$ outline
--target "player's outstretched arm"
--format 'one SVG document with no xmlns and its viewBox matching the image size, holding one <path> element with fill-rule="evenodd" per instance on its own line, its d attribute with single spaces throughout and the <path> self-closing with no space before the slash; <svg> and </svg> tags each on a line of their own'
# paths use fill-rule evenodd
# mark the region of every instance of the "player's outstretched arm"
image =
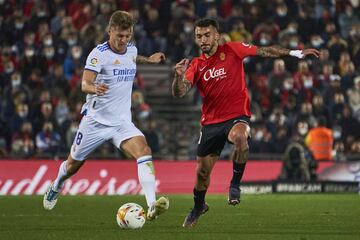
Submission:
<svg viewBox="0 0 360 240">
<path fill-rule="evenodd" d="M 151 64 L 155 64 L 163 62 L 165 59 L 165 55 L 163 53 L 159 52 L 157 52 L 148 57 L 143 56 L 139 55 L 136 58 L 136 63 L 139 64 L 145 64 L 149 63 Z"/>
<path fill-rule="evenodd" d="M 276 46 L 270 46 L 268 47 L 258 47 L 257 50 L 257 54 L 258 56 L 267 57 L 276 57 L 289 56 L 287 55 L 293 56 L 299 58 L 304 58 L 309 55 L 312 55 L 316 57 L 319 57 L 320 53 L 319 51 L 315 49 L 295 50 L 291 50 L 283 48 Z"/>
<path fill-rule="evenodd" d="M 175 65 L 175 74 L 174 79 L 172 85 L 172 95 L 175 97 L 181 97 L 185 96 L 187 92 L 191 89 L 191 84 L 188 80 L 184 79 L 184 75 L 188 66 L 189 62 L 189 60 L 187 59 L 183 59 Z"/>
<path fill-rule="evenodd" d="M 106 94 L 104 93 L 108 90 L 108 86 L 105 84 L 104 83 L 100 84 L 95 84 L 94 82 L 96 78 L 97 74 L 97 73 L 92 71 L 86 70 L 84 70 L 81 85 L 81 90 L 86 93 L 91 94 L 95 94 L 100 96 Z"/>
</svg>

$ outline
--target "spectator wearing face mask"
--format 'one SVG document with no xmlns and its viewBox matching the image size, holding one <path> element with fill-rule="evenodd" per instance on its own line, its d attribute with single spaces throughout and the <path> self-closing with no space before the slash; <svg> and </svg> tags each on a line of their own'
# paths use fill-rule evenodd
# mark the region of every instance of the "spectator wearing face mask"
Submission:
<svg viewBox="0 0 360 240">
<path fill-rule="evenodd" d="M 40 60 L 34 46 L 26 46 L 20 60 L 20 66 L 19 66 L 25 78 L 29 77 L 29 76 L 33 70 L 34 69 L 41 67 Z"/>
<path fill-rule="evenodd" d="M 55 126 L 57 130 L 57 127 L 55 115 L 51 102 L 42 102 L 40 106 L 40 112 L 36 117 L 33 122 L 33 125 L 35 133 L 40 131 L 42 128 L 45 122 L 51 122 L 53 127 Z"/>
<path fill-rule="evenodd" d="M 286 4 L 282 3 L 283 4 L 279 4 L 276 8 L 276 13 L 274 17 L 275 22 L 277 22 L 278 23 L 280 28 L 283 29 L 287 26 L 290 20 L 290 17 L 288 15 L 288 9 Z"/>
<path fill-rule="evenodd" d="M 321 94 L 316 94 L 313 98 L 312 104 L 313 108 L 313 113 L 316 118 L 323 116 L 326 118 L 327 126 L 327 127 L 331 128 L 332 126 L 332 117 L 331 112 L 329 108 L 324 102 L 324 100 Z"/>
<path fill-rule="evenodd" d="M 11 147 L 11 152 L 12 156 L 19 158 L 27 158 L 32 157 L 35 153 L 35 146 L 34 137 L 32 129 L 32 125 L 30 121 L 26 121 L 24 122 L 23 122 L 18 133 L 14 134 L 13 137 Z"/>
<path fill-rule="evenodd" d="M 42 155 L 54 157 L 55 156 L 59 153 L 60 147 L 60 143 L 61 137 L 60 139 L 60 134 L 53 130 L 53 124 L 50 122 L 44 122 L 42 129 L 39 133 L 36 134 L 36 145 L 38 154 Z"/>
<path fill-rule="evenodd" d="M 81 66 L 82 66 L 84 60 L 83 57 L 82 50 L 81 46 L 77 45 L 73 45 L 75 46 L 72 46 L 70 52 L 66 58 L 65 57 L 64 66 L 64 75 L 69 82 L 75 73 L 76 67 Z"/>
<path fill-rule="evenodd" d="M 312 34 L 310 38 L 310 42 L 309 47 L 317 49 L 321 49 L 324 45 L 325 43 L 324 41 L 319 34 Z"/>
<path fill-rule="evenodd" d="M 10 84 L 7 85 L 4 89 L 4 97 L 10 101 L 14 100 L 13 99 L 14 94 L 20 93 L 24 94 L 25 99 L 24 100 L 25 102 L 29 102 L 32 97 L 32 93 L 27 84 L 23 83 L 21 73 L 17 71 L 15 71 L 15 72 L 11 74 L 10 80 Z"/>
<path fill-rule="evenodd" d="M 272 71 L 269 75 L 269 85 L 270 89 L 275 92 L 280 92 L 280 90 L 282 86 L 285 79 L 291 77 L 291 76 L 290 72 L 287 71 L 284 60 L 282 59 L 276 59 L 273 64 L 273 69 Z"/>
<path fill-rule="evenodd" d="M 310 88 L 314 87 L 314 78 L 313 74 L 309 68 L 309 66 L 307 62 L 303 60 L 298 63 L 298 68 L 297 72 L 295 72 L 293 76 L 294 80 L 294 85 L 295 89 L 299 90 L 304 89 L 312 89 Z"/>
<path fill-rule="evenodd" d="M 295 88 L 299 91 L 298 96 L 299 101 L 302 102 L 312 102 L 312 100 L 313 96 L 318 92 L 317 87 L 318 85 L 314 76 L 314 75 L 309 68 L 308 62 L 304 61 L 300 61 L 298 65 L 298 70 L 294 75 L 294 84 Z"/>
<path fill-rule="evenodd" d="M 21 127 L 24 122 L 31 121 L 31 119 L 29 115 L 29 107 L 28 105 L 24 103 L 21 103 L 16 106 L 16 111 L 14 115 L 15 116 L 12 116 L 9 122 L 10 128 L 12 135 L 13 135 L 18 132 L 21 128 Z"/>
</svg>

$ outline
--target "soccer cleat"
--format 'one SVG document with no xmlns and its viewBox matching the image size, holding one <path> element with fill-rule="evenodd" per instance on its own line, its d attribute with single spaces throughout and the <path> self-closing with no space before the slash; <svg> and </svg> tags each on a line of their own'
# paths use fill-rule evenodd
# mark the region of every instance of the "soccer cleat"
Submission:
<svg viewBox="0 0 360 240">
<path fill-rule="evenodd" d="M 60 194 L 60 191 L 54 191 L 53 189 L 53 185 L 51 184 L 45 194 L 43 200 L 43 205 L 45 210 L 52 210 L 55 206 L 57 202 L 58 198 Z"/>
<path fill-rule="evenodd" d="M 151 221 L 155 219 L 160 215 L 167 211 L 169 207 L 169 201 L 168 199 L 164 197 L 161 197 L 157 200 L 156 200 L 148 210 L 147 216 L 147 220 L 149 220 Z"/>
<path fill-rule="evenodd" d="M 190 212 L 186 217 L 183 224 L 183 227 L 194 227 L 196 224 L 198 220 L 201 215 L 206 213 L 209 209 L 209 207 L 205 202 L 202 209 L 199 209 L 193 208 Z"/>
<path fill-rule="evenodd" d="M 241 191 L 239 186 L 230 186 L 229 191 L 228 204 L 231 205 L 235 206 L 236 205 L 240 203 L 240 195 Z"/>
</svg>

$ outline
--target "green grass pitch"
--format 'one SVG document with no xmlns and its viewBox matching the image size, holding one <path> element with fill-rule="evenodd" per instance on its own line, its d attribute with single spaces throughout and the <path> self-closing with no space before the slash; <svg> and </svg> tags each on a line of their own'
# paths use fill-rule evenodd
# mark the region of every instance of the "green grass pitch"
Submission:
<svg viewBox="0 0 360 240">
<path fill-rule="evenodd" d="M 170 210 L 154 222 L 146 222 L 142 230 L 123 230 L 118 227 L 115 218 L 116 211 L 124 202 L 135 202 L 145 206 L 144 196 L 61 196 L 54 211 L 46 211 L 42 209 L 42 197 L 34 196 L 0 197 L 0 240 L 22 239 L 26 240 L 37 239 L 65 240 L 70 239 L 103 240 L 154 239 L 158 240 L 197 239 L 214 239 L 218 240 L 231 239 L 296 239 L 300 240 L 315 239 L 360 239 L 360 196 L 355 194 L 274 194 L 272 195 L 244 195 L 241 204 L 235 207 L 227 205 L 226 195 L 207 195 L 207 201 L 210 207 L 210 211 L 201 217 L 196 227 L 191 229 L 184 229 L 181 225 L 192 204 L 192 197 L 188 195 L 169 195 L 170 203 Z"/>
</svg>

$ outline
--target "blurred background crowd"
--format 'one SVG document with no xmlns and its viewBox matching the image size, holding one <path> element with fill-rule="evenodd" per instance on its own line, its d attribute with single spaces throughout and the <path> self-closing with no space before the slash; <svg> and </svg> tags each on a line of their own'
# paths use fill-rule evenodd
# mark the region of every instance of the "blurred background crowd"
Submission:
<svg viewBox="0 0 360 240">
<path fill-rule="evenodd" d="M 331 151 L 331 156 L 319 157 L 313 151 L 312 158 L 343 161 L 360 154 L 360 13 L 358 0 L 202 0 L 195 1 L 187 0 L 51 0 L 0 0 L 0 157 L 28 158 L 41 157 L 59 157 L 67 154 L 81 118 L 80 109 L 86 97 L 79 89 L 85 59 L 94 46 L 105 41 L 107 36 L 105 29 L 113 11 L 119 9 L 129 11 L 137 20 L 134 33 L 134 40 L 141 55 L 147 56 L 156 51 L 163 51 L 167 57 L 166 65 L 171 66 L 184 57 L 191 58 L 200 54 L 193 42 L 193 25 L 199 17 L 210 17 L 219 19 L 223 41 L 239 41 L 262 46 L 277 45 L 291 49 L 315 48 L 321 51 L 320 59 L 311 58 L 300 60 L 290 57 L 278 59 L 249 58 L 245 60 L 248 86 L 251 97 L 252 123 L 251 153 L 286 154 L 300 155 L 288 149 L 292 143 L 298 143 L 305 149 L 316 150 L 312 143 L 319 144 L 319 135 L 308 136 L 310 131 L 322 128 L 327 134 L 326 142 Z M 148 102 L 144 85 L 145 77 L 138 74 L 134 85 L 133 100 L 133 110 L 134 120 L 146 135 L 155 154 L 167 148 L 169 135 L 166 126 L 162 125 Z M 123 157 L 108 144 L 98 150 L 99 157 L 114 156 Z M 192 102 L 195 107 L 201 105 L 201 97 L 195 91 Z M 186 140 L 196 147 L 196 139 L 190 137 L 199 135 L 196 127 L 194 133 Z M 190 148 L 187 159 L 194 157 Z M 170 70 L 168 82 L 172 82 L 172 74 Z"/>
</svg>

